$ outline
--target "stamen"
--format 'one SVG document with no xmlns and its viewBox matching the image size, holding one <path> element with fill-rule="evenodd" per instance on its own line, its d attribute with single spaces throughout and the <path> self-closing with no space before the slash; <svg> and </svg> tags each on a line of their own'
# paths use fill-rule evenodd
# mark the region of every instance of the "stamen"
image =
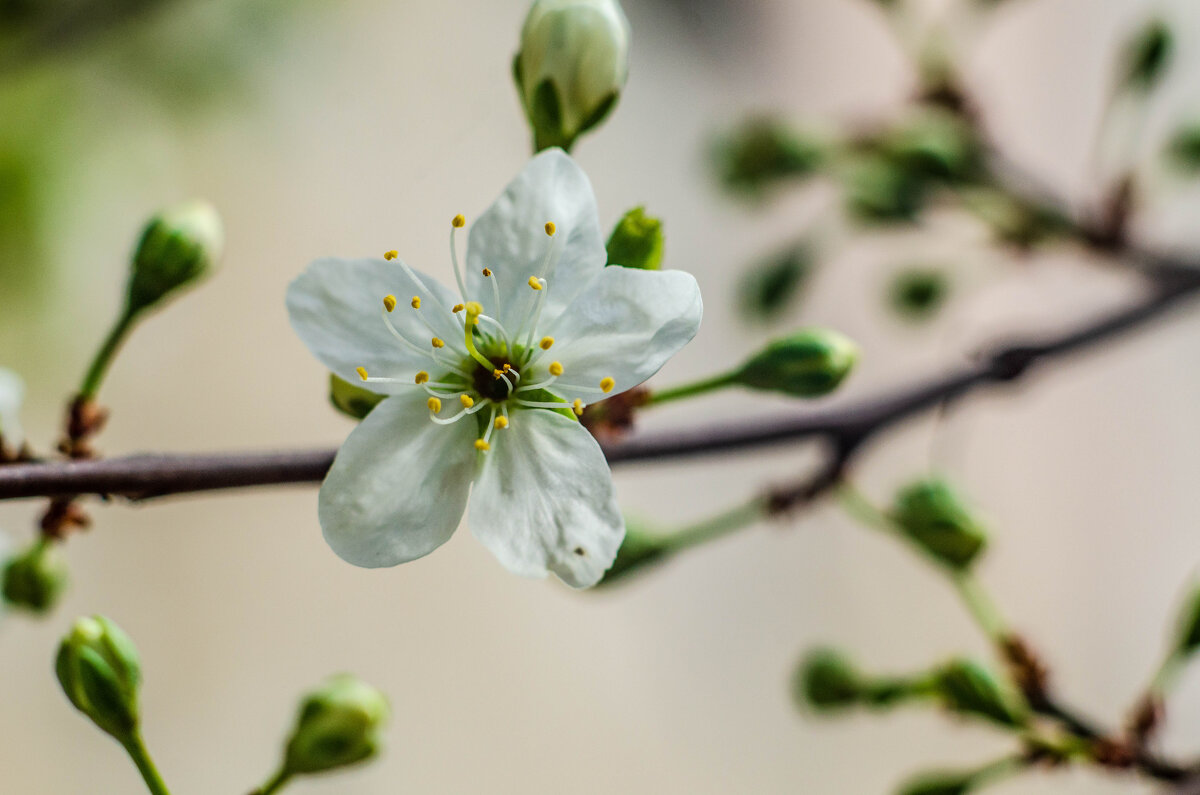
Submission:
<svg viewBox="0 0 1200 795">
<path fill-rule="evenodd" d="M 420 309 L 421 305 L 421 300 L 419 296 L 413 296 L 410 303 L 413 309 Z"/>
<path fill-rule="evenodd" d="M 478 320 L 486 322 L 497 330 L 501 337 L 504 352 L 507 353 L 510 347 L 510 341 L 506 331 L 501 323 L 497 320 L 487 315 L 482 314 L 478 316 Z M 495 286 L 495 281 L 492 279 L 493 287 Z"/>
<path fill-rule="evenodd" d="M 552 376 L 557 377 L 562 375 L 564 371 L 563 365 L 557 361 L 553 361 L 548 368 L 548 371 Z"/>
<path fill-rule="evenodd" d="M 469 374 L 453 363 L 444 361 L 427 349 L 421 348 L 401 334 L 391 321 L 385 308 L 381 313 L 383 321 L 391 334 L 403 345 L 418 355 L 428 357 L 438 364 L 446 367 L 451 371 L 465 378 L 470 378 Z"/>
<path fill-rule="evenodd" d="M 610 377 L 606 377 L 601 380 L 599 385 L 601 390 L 605 393 L 611 392 L 615 386 L 615 380 Z"/>
<path fill-rule="evenodd" d="M 456 314 L 464 310 L 464 304 L 459 303 L 452 306 L 452 314 Z"/>
<path fill-rule="evenodd" d="M 490 450 L 490 439 L 494 428 L 498 427 L 496 423 L 497 417 L 497 409 L 493 403 L 487 427 L 483 437 L 476 440 L 475 445 L 477 450 L 485 451 Z"/>
<path fill-rule="evenodd" d="M 472 415 L 490 404 L 484 402 L 476 405 L 471 408 L 466 408 L 462 409 L 454 415 L 448 418 L 442 418 L 434 416 L 430 417 L 431 421 L 441 425 L 448 425 L 454 423 L 464 416 Z"/>
<path fill-rule="evenodd" d="M 414 380 L 415 384 L 420 385 L 428 382 L 430 377 L 428 372 L 424 371 L 419 371 L 415 376 Z"/>
<path fill-rule="evenodd" d="M 543 285 L 541 280 L 534 276 L 531 276 L 528 281 L 529 286 L 534 290 L 539 291 L 543 289 Z"/>
<path fill-rule="evenodd" d="M 368 372 L 364 367 L 360 366 L 356 368 L 356 372 L 360 377 L 363 381 L 367 381 L 368 377 Z"/>
<path fill-rule="evenodd" d="M 456 236 L 456 231 L 465 225 L 465 218 L 460 214 L 452 218 L 452 227 L 450 235 L 450 240 L 451 258 L 457 285 L 459 289 L 460 293 L 465 303 L 467 294 L 457 253 Z"/>
<path fill-rule="evenodd" d="M 490 277 L 494 274 L 490 269 L 486 267 L 482 269 L 482 275 L 485 277 Z"/>
<path fill-rule="evenodd" d="M 494 419 L 493 424 L 495 428 L 500 429 L 504 429 L 508 427 L 508 421 L 507 417 L 503 416 L 499 416 Z"/>
<path fill-rule="evenodd" d="M 397 300 L 394 295 L 388 295 L 383 298 L 383 304 L 387 312 L 392 312 L 395 308 L 397 304 Z"/>
<path fill-rule="evenodd" d="M 437 337 L 433 337 L 431 341 L 432 347 L 436 349 L 442 349 L 445 345 L 444 341 Z"/>
<path fill-rule="evenodd" d="M 549 350 L 553 345 L 555 341 L 553 337 L 547 336 L 540 341 L 539 346 L 542 350 Z"/>
<path fill-rule="evenodd" d="M 398 251 L 394 250 L 389 250 L 384 253 L 384 258 L 389 261 L 394 260 L 398 257 Z"/>
<path fill-rule="evenodd" d="M 576 416 L 582 416 L 585 406 L 581 400 L 577 398 L 572 402 L 572 409 Z"/>
<path fill-rule="evenodd" d="M 490 444 L 484 438 L 480 438 L 475 440 L 474 445 L 475 449 L 479 451 L 485 452 L 490 450 Z"/>
<path fill-rule="evenodd" d="M 554 236 L 556 232 L 556 225 L 552 222 L 547 222 L 544 227 L 545 233 L 549 236 Z"/>
<path fill-rule="evenodd" d="M 435 414 L 440 412 L 442 408 L 442 404 L 440 399 L 436 397 L 430 397 L 427 401 L 427 405 L 430 411 Z"/>
<path fill-rule="evenodd" d="M 475 402 L 471 396 L 467 394 L 461 394 L 460 397 L 460 401 L 464 407 L 469 409 L 475 405 Z"/>
</svg>

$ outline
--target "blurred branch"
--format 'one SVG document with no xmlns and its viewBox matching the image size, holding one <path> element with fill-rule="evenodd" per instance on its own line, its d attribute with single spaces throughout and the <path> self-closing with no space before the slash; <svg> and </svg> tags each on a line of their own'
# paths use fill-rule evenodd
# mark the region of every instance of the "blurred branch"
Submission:
<svg viewBox="0 0 1200 795">
<path fill-rule="evenodd" d="M 837 484 L 845 467 L 868 441 L 900 422 L 958 399 L 981 387 L 1018 381 L 1036 364 L 1063 357 L 1140 328 L 1200 291 L 1200 265 L 1163 258 L 1143 257 L 1147 291 L 1126 307 L 1085 322 L 1061 334 L 1041 340 L 1000 345 L 962 368 L 869 398 L 824 410 L 750 422 L 712 424 L 683 430 L 648 434 L 604 447 L 612 465 L 713 454 L 807 439 L 822 440 L 828 447 L 825 464 L 808 480 L 772 493 L 772 505 L 780 511 L 813 500 Z M 321 481 L 333 460 L 334 450 L 198 455 L 142 455 L 102 460 L 10 464 L 0 467 L 0 500 L 77 494 L 115 495 L 133 500 L 222 489 Z"/>
</svg>

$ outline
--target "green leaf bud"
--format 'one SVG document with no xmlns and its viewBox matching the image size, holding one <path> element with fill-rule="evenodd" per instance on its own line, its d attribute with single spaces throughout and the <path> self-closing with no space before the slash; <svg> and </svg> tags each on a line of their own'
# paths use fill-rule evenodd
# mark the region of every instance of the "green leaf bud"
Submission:
<svg viewBox="0 0 1200 795">
<path fill-rule="evenodd" d="M 1167 152 L 1172 164 L 1190 176 L 1200 172 L 1200 123 L 1193 122 L 1176 132 L 1169 143 Z"/>
<path fill-rule="evenodd" d="M 1128 41 L 1123 58 L 1121 86 L 1137 92 L 1146 92 L 1154 88 L 1165 74 L 1173 55 L 1174 45 L 1174 37 L 1166 22 L 1160 19 L 1151 21 Z"/>
<path fill-rule="evenodd" d="M 973 775 L 953 772 L 940 772 L 923 774 L 902 786 L 898 795 L 965 795 L 976 787 Z"/>
<path fill-rule="evenodd" d="M 972 180 L 981 173 L 984 160 L 983 147 L 971 125 L 959 115 L 941 108 L 927 108 L 916 114 L 886 134 L 880 142 L 880 148 L 889 160 L 905 172 L 916 177 L 960 183 Z"/>
<path fill-rule="evenodd" d="M 900 314 L 911 319 L 918 320 L 926 319 L 935 313 L 942 306 L 949 291 L 949 279 L 944 271 L 927 268 L 913 268 L 900 273 L 892 282 L 889 292 L 890 304 Z"/>
<path fill-rule="evenodd" d="M 60 645 L 55 666 L 56 674 L 65 694 L 74 706 L 88 717 L 100 728 L 122 742 L 128 741 L 136 731 L 139 720 L 138 691 L 141 680 L 140 662 L 137 650 L 127 635 L 110 620 L 102 616 L 78 619 Z"/>
<path fill-rule="evenodd" d="M 380 732 L 389 717 L 390 709 L 386 698 L 381 692 L 352 675 L 343 674 L 331 677 L 319 687 L 306 695 L 302 703 L 296 725 L 286 747 L 284 769 L 288 774 L 308 774 L 331 770 L 365 761 L 376 754 L 381 744 Z"/>
<path fill-rule="evenodd" d="M 833 711 L 860 704 L 868 686 L 848 658 L 837 650 L 822 648 L 811 651 L 796 669 L 793 679 L 793 697 L 798 704 L 805 705 L 817 711 Z"/>
<path fill-rule="evenodd" d="M 645 215 L 644 207 L 639 206 L 627 212 L 617 224 L 610 236 L 606 246 L 608 257 L 607 264 L 646 270 L 659 270 L 664 256 L 664 237 L 661 221 L 654 217 Z"/>
<path fill-rule="evenodd" d="M 144 229 L 133 258 L 127 296 L 128 311 L 134 313 L 155 305 L 172 293 L 206 276 L 217 265 L 223 246 L 223 227 L 219 216 L 213 206 L 201 201 L 192 201 L 164 211 L 153 218 Z"/>
<path fill-rule="evenodd" d="M 908 486 L 899 493 L 890 517 L 908 537 L 942 563 L 954 569 L 965 570 L 986 547 L 986 538 L 983 528 L 950 488 L 941 480 L 923 480 Z"/>
<path fill-rule="evenodd" d="M 851 340 L 837 332 L 825 329 L 807 329 L 771 342 L 759 353 L 748 360 L 732 377 L 734 382 L 753 389 L 774 391 L 797 397 L 812 398 L 827 395 L 839 386 L 852 369 L 857 360 L 858 348 Z"/>
<path fill-rule="evenodd" d="M 739 290 L 739 301 L 743 315 L 749 320 L 768 321 L 778 317 L 801 292 L 813 270 L 814 260 L 812 247 L 804 241 L 791 244 L 756 263 L 742 278 Z"/>
<path fill-rule="evenodd" d="M 788 180 L 809 176 L 814 173 L 824 159 L 825 145 L 812 136 L 798 131 L 782 120 L 766 117 L 748 119 L 740 127 L 716 142 L 713 148 L 713 158 L 719 179 L 724 186 L 731 191 L 758 198 L 768 189 Z"/>
<path fill-rule="evenodd" d="M 980 716 L 1006 727 L 1023 727 L 1028 721 L 1028 709 L 1017 694 L 1000 686 L 990 672 L 982 666 L 970 660 L 955 660 L 940 669 L 935 676 L 935 691 L 948 709 L 960 713 Z"/>
<path fill-rule="evenodd" d="M 0 589 L 7 604 L 38 614 L 46 613 L 54 607 L 63 593 L 67 583 L 67 571 L 65 563 L 55 547 L 39 539 L 23 553 L 7 561 L 2 568 L 2 581 Z"/>
<path fill-rule="evenodd" d="M 531 7 L 523 26 L 520 49 L 513 63 L 514 78 L 528 119 L 533 129 L 536 150 L 559 146 L 569 151 L 578 136 L 600 124 L 614 107 L 627 79 L 630 38 L 630 26 L 617 0 L 537 0 Z"/>
<path fill-rule="evenodd" d="M 360 420 L 365 418 L 386 396 L 369 390 L 340 378 L 335 374 L 330 373 L 329 396 L 330 401 L 337 410 L 354 419 Z"/>
<path fill-rule="evenodd" d="M 861 156 L 853 163 L 846 176 L 845 186 L 847 210 L 860 221 L 880 223 L 912 222 L 923 209 L 929 185 L 918 173 L 882 154 L 876 153 Z"/>
</svg>

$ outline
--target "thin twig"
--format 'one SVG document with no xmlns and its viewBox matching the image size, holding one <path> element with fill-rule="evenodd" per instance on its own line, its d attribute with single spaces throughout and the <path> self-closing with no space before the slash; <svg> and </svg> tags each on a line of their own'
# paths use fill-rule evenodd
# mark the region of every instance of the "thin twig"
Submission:
<svg viewBox="0 0 1200 795">
<path fill-rule="evenodd" d="M 960 398 L 984 386 L 1016 381 L 1026 375 L 1033 365 L 1072 354 L 1145 325 L 1200 291 L 1200 265 L 1194 271 L 1186 261 L 1147 259 L 1149 290 L 1126 307 L 1082 323 L 1065 333 L 1042 340 L 1001 345 L 959 369 L 866 399 L 829 409 L 749 422 L 712 424 L 679 431 L 653 433 L 605 446 L 605 453 L 613 465 L 713 454 L 807 439 L 824 440 L 830 447 L 827 463 L 814 480 L 778 495 L 785 507 L 812 499 L 828 490 L 865 443 L 900 422 Z M 189 455 L 139 455 L 105 460 L 10 464 L 0 467 L 0 500 L 90 494 L 140 500 L 169 495 L 258 486 L 320 482 L 333 460 L 333 450 Z"/>
</svg>

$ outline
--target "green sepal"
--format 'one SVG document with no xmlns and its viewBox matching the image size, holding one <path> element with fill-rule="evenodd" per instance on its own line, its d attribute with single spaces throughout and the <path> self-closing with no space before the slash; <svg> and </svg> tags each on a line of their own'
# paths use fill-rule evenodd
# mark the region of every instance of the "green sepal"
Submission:
<svg viewBox="0 0 1200 795">
<path fill-rule="evenodd" d="M 329 398 L 332 405 L 339 411 L 347 416 L 357 420 L 362 420 L 381 402 L 387 397 L 347 381 L 332 373 L 329 382 Z"/>
<path fill-rule="evenodd" d="M 638 206 L 628 211 L 615 226 L 606 244 L 607 266 L 620 266 L 644 270 L 660 270 L 664 254 L 665 242 L 661 219 L 646 215 L 644 206 Z"/>
</svg>

